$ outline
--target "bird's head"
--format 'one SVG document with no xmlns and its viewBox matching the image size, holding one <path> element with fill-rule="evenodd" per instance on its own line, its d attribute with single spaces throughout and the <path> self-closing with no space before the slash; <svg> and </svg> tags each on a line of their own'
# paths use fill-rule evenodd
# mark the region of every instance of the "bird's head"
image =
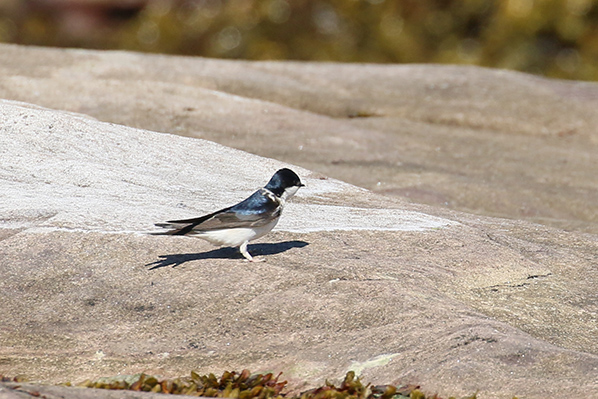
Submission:
<svg viewBox="0 0 598 399">
<path fill-rule="evenodd" d="M 291 170 L 287 168 L 284 168 L 277 171 L 273 176 L 265 187 L 278 197 L 286 200 L 292 197 L 296 193 L 299 188 L 305 186 L 301 182 L 299 176 Z"/>
</svg>

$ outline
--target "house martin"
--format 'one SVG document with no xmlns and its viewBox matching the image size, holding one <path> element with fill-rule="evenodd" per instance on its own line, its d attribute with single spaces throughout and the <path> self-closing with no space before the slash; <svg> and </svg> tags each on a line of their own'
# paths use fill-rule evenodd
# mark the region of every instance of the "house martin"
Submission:
<svg viewBox="0 0 598 399">
<path fill-rule="evenodd" d="M 218 245 L 239 247 L 241 254 L 249 261 L 256 261 L 247 250 L 248 243 L 263 236 L 272 230 L 278 221 L 286 201 L 292 197 L 300 187 L 304 186 L 295 172 L 287 168 L 283 168 L 276 172 L 265 187 L 258 190 L 246 199 L 235 205 L 198 218 L 169 221 L 165 223 L 157 223 L 156 226 L 171 230 L 153 234 L 162 235 L 185 235 L 197 237 Z"/>
</svg>

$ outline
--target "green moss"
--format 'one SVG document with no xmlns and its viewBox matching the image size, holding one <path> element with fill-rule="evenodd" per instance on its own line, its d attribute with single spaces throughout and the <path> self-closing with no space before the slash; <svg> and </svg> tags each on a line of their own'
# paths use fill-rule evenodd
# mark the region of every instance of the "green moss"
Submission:
<svg viewBox="0 0 598 399">
<path fill-rule="evenodd" d="M 220 378 L 211 373 L 207 375 L 200 375 L 192 370 L 189 376 L 170 379 L 161 379 L 157 377 L 144 374 L 139 374 L 126 376 L 104 377 L 94 380 L 86 380 L 76 385 L 82 387 L 105 389 L 116 389 L 209 397 L 243 399 L 416 399 L 441 399 L 436 395 L 428 396 L 421 391 L 418 386 L 412 385 L 397 386 L 391 385 L 379 385 L 363 384 L 353 371 L 348 372 L 339 387 L 327 381 L 326 385 L 303 392 L 298 396 L 288 396 L 283 392 L 288 381 L 280 381 L 281 373 L 275 376 L 271 373 L 265 374 L 251 374 L 249 370 L 244 370 L 240 373 L 225 371 Z M 465 399 L 477 399 L 475 394 Z M 63 385 L 72 386 L 71 382 Z"/>
<path fill-rule="evenodd" d="M 169 379 L 164 379 L 142 373 L 133 375 L 121 375 L 110 377 L 102 377 L 95 380 L 86 380 L 76 384 L 69 382 L 60 385 L 73 386 L 101 389 L 140 391 L 149 392 L 207 397 L 241 399 L 443 399 L 436 394 L 427 395 L 415 385 L 404 385 L 400 386 L 363 384 L 355 375 L 355 371 L 349 371 L 342 382 L 338 387 L 334 384 L 327 381 L 324 386 L 308 390 L 296 396 L 289 396 L 283 391 L 288 381 L 280 381 L 281 373 L 275 376 L 271 373 L 263 374 L 251 374 L 249 370 L 244 369 L 241 373 L 225 371 L 219 378 L 212 373 L 205 375 L 201 375 L 194 371 L 188 376 Z M 19 376 L 11 378 L 0 375 L 0 382 L 26 382 L 24 378 Z M 475 399 L 478 395 L 474 394 L 461 399 Z M 458 399 L 452 396 L 447 399 Z"/>
</svg>

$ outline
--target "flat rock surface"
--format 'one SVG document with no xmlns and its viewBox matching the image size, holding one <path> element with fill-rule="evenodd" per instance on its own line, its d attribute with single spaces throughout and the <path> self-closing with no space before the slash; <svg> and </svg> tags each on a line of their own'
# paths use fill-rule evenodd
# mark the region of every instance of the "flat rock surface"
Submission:
<svg viewBox="0 0 598 399">
<path fill-rule="evenodd" d="M 598 233 L 598 105 L 598 84 L 550 80 L 520 73 L 463 66 L 406 65 L 361 65 L 326 63 L 248 62 L 114 52 L 47 49 L 0 44 L 0 97 L 91 115 L 98 119 L 150 130 L 203 138 L 259 155 L 288 162 L 380 193 L 430 205 L 480 214 L 528 220 L 569 230 Z"/>
<path fill-rule="evenodd" d="M 591 218 L 566 218 L 547 225 L 456 212 L 443 207 L 419 205 L 359 188 L 310 170 L 205 141 L 103 122 L 86 116 L 7 100 L 0 101 L 0 272 L 0 375 L 24 375 L 35 381 L 53 383 L 144 371 L 169 377 L 226 370 L 282 371 L 296 392 L 356 370 L 365 382 L 421 385 L 424 391 L 449 396 L 479 392 L 479 398 L 546 397 L 563 394 L 582 397 L 598 396 L 598 274 L 598 243 Z M 416 90 L 404 97 L 395 117 L 375 118 L 394 102 L 357 96 L 349 87 L 366 87 L 366 75 L 388 87 L 409 76 L 461 81 L 480 102 L 489 102 L 488 88 L 507 96 L 510 84 L 519 96 L 530 95 L 536 86 L 567 85 L 521 75 L 470 68 L 410 66 L 402 72 L 391 67 L 236 62 L 142 55 L 1 46 L 12 55 L 0 60 L 0 91 L 13 93 L 7 97 L 132 125 L 154 124 L 153 130 L 188 133 L 197 136 L 219 135 L 237 143 L 260 144 L 278 158 L 308 154 L 304 165 L 324 165 L 347 174 L 375 177 L 371 164 L 359 167 L 360 157 L 379 156 L 367 145 L 384 145 L 391 135 L 402 141 L 394 126 L 410 127 L 412 137 L 439 129 L 460 143 L 457 149 L 472 152 L 493 133 L 505 135 L 518 125 L 511 113 L 533 126 L 547 126 L 548 133 L 536 135 L 524 125 L 515 137 L 535 137 L 549 149 L 565 141 L 564 153 L 577 154 L 569 187 L 572 193 L 583 188 L 590 197 L 596 188 L 589 171 L 597 160 L 589 155 L 595 142 L 592 129 L 592 85 L 578 84 L 587 101 L 582 103 L 576 90 L 567 110 L 557 114 L 549 96 L 527 106 L 510 107 L 499 101 L 478 110 L 479 140 L 469 141 L 476 129 L 445 120 L 455 117 L 454 95 L 443 106 L 434 89 L 428 94 L 439 118 L 429 122 L 415 112 Z M 266 263 L 244 263 L 235 251 L 185 237 L 150 236 L 154 222 L 201 215 L 240 200 L 265 183 L 277 168 L 291 166 L 307 184 L 288 205 L 276 230 L 248 248 Z M 486 173 L 474 165 L 459 172 L 481 202 L 486 191 L 473 189 Z M 522 173 L 523 159 L 511 159 L 512 173 L 539 179 L 536 168 Z M 574 135 L 550 135 L 575 120 L 581 121 Z M 401 147 L 401 156 L 412 156 L 420 146 Z M 0 387 L 0 397 L 21 397 L 11 389 Z M 150 75 L 151 67 L 170 79 L 170 84 Z M 556 190 L 552 204 L 568 202 Z M 555 227 L 564 222 L 573 227 L 571 232 Z M 347 86 L 340 88 L 343 72 Z"/>
</svg>

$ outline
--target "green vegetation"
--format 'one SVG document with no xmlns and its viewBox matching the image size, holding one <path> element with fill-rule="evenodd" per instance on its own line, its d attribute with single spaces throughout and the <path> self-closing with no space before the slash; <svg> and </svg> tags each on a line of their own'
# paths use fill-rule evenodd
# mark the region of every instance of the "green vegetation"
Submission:
<svg viewBox="0 0 598 399">
<path fill-rule="evenodd" d="M 244 399 L 379 399 L 441 399 L 436 395 L 428 396 L 418 389 L 420 387 L 410 385 L 399 387 L 388 385 L 371 386 L 362 384 L 353 371 L 348 372 L 343 382 L 338 387 L 328 382 L 323 386 L 302 393 L 298 396 L 287 396 L 283 391 L 288 381 L 278 382 L 282 372 L 275 377 L 272 373 L 264 374 L 251 374 L 248 370 L 244 370 L 240 373 L 226 372 L 219 378 L 212 374 L 201 376 L 192 370 L 190 377 L 184 377 L 173 379 L 162 379 L 144 374 L 101 378 L 95 381 L 87 380 L 76 386 L 103 389 L 126 390 L 210 397 Z M 463 399 L 476 399 L 475 394 Z M 71 386 L 70 382 L 63 385 Z"/>
<path fill-rule="evenodd" d="M 392 63 L 434 63 L 471 64 L 518 70 L 554 77 L 598 81 L 598 0 L 291 0 L 172 0 L 149 2 L 147 6 L 132 10 L 113 9 L 97 11 L 95 22 L 86 30 L 57 12 L 39 8 L 0 9 L 0 41 L 44 45 L 118 49 L 227 58 Z"/>
</svg>

